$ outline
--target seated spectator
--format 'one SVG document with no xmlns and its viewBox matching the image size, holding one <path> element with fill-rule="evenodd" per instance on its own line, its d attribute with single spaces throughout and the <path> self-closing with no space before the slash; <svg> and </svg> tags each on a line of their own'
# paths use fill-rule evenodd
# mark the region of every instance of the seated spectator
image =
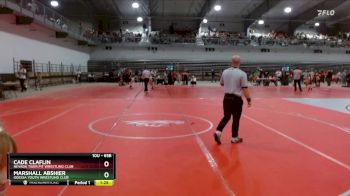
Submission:
<svg viewBox="0 0 350 196">
<path fill-rule="evenodd" d="M 95 82 L 95 77 L 94 73 L 89 73 L 88 76 L 88 81 L 91 82 Z"/>
<path fill-rule="evenodd" d="M 196 82 L 197 80 L 195 76 L 193 75 L 192 74 L 191 81 L 191 85 L 192 87 L 196 85 L 197 83 Z"/>
</svg>

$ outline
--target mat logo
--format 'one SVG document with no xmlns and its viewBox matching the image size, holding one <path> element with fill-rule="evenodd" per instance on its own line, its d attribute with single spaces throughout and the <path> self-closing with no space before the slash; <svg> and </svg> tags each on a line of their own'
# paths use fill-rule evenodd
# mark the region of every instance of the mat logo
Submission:
<svg viewBox="0 0 350 196">
<path fill-rule="evenodd" d="M 184 124 L 184 121 L 172 120 L 136 120 L 134 121 L 124 121 L 129 125 L 131 125 L 139 127 L 162 127 L 174 125 L 179 125 Z"/>
</svg>

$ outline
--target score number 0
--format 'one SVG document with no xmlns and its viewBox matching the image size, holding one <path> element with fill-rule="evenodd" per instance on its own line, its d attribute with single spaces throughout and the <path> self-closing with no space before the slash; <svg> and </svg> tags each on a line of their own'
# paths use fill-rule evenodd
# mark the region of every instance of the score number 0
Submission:
<svg viewBox="0 0 350 196">
<path fill-rule="evenodd" d="M 109 167 L 109 162 L 107 161 L 104 162 L 104 167 L 107 167 L 105 168 Z M 104 175 L 105 178 L 108 178 L 109 176 L 109 172 L 105 172 Z"/>
</svg>

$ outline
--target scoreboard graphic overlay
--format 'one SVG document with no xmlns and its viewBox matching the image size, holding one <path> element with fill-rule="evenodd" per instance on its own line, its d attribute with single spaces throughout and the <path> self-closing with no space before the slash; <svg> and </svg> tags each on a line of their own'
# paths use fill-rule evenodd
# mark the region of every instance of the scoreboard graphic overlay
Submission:
<svg viewBox="0 0 350 196">
<path fill-rule="evenodd" d="M 8 156 L 8 166 L 7 175 L 10 185 L 51 185 L 94 186 L 113 186 L 116 175 L 116 155 L 113 153 L 61 153 L 57 154 L 49 153 L 10 153 Z"/>
</svg>

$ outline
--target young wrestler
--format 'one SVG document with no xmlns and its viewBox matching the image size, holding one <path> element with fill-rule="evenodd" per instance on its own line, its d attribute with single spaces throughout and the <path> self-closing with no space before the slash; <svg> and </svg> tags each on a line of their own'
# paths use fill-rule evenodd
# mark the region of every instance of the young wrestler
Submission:
<svg viewBox="0 0 350 196">
<path fill-rule="evenodd" d="M 310 74 L 308 74 L 304 80 L 305 87 L 308 92 L 312 90 L 312 79 Z"/>
</svg>

